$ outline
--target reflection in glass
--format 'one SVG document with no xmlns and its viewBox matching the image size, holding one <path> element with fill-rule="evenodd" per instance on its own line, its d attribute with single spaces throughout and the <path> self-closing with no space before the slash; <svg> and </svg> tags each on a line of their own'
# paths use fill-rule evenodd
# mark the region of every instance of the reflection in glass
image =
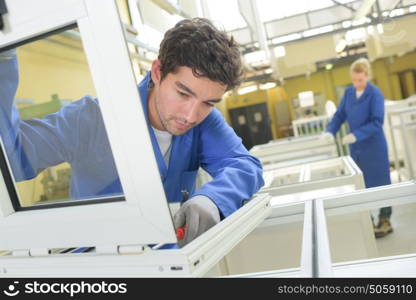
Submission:
<svg viewBox="0 0 416 300">
<path fill-rule="evenodd" d="M 335 159 L 336 160 L 330 160 L 314 163 L 311 164 L 310 176 L 310 180 L 317 180 L 328 179 L 342 176 L 351 175 L 351 172 L 348 167 L 343 160 L 339 160 Z"/>
<path fill-rule="evenodd" d="M 237 245 L 233 249 L 211 272 L 210 276 L 219 276 L 234 275 L 258 272 L 275 271 L 296 268 L 300 268 L 301 262 L 301 258 L 303 231 L 303 213 L 287 219 L 283 222 L 271 224 L 269 218 L 262 224 L 261 224 Z"/>
<path fill-rule="evenodd" d="M 72 29 L 23 45 L 16 50 L 17 57 L 0 62 L 0 92 L 2 119 L 0 125 L 0 131 L 3 143 L 16 183 L 19 205 L 25 207 L 42 204 L 118 196 L 122 194 L 122 190 L 96 96 L 96 94 L 78 30 Z"/>
<path fill-rule="evenodd" d="M 287 168 L 273 171 L 273 173 L 270 185 L 267 184 L 269 180 L 267 180 L 265 186 L 270 187 L 278 187 L 283 185 L 294 184 L 301 182 L 301 172 L 302 168 L 300 165 L 299 167 L 293 168 Z"/>
<path fill-rule="evenodd" d="M 334 215 L 327 215 L 328 232 L 332 259 L 333 263 L 390 256 L 416 253 L 416 222 L 414 217 L 416 212 L 416 203 L 393 206 L 393 213 L 390 219 L 391 225 L 393 232 L 381 238 L 375 238 L 374 227 L 379 224 L 378 213 L 378 209 L 373 209 L 372 211 L 364 210 Z"/>
</svg>

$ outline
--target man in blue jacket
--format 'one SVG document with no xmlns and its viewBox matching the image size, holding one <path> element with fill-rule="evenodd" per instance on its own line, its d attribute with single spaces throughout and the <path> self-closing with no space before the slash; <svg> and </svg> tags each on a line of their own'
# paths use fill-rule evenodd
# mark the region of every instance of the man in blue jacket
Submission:
<svg viewBox="0 0 416 300">
<path fill-rule="evenodd" d="M 142 103 L 149 126 L 149 130 L 166 196 L 169 202 L 179 202 L 189 195 L 189 200 L 184 203 L 174 217 L 175 228 L 186 226 L 184 244 L 188 243 L 242 206 L 244 200 L 249 199 L 263 184 L 261 163 L 249 154 L 232 128 L 228 126 L 214 104 L 219 102 L 225 92 L 238 86 L 241 80 L 242 67 L 238 45 L 223 32 L 218 30 L 206 19 L 196 18 L 182 21 L 166 33 L 160 47 L 158 59 L 153 62 L 151 70 L 138 86 Z M 100 111 L 98 99 L 87 96 L 64 107 L 59 111 L 44 118 L 21 121 L 13 102 L 18 83 L 18 70 L 16 56 L 6 59 L 7 54 L 3 54 L 3 60 L 0 64 L 0 131 L 16 180 L 21 181 L 35 177 L 43 169 L 65 162 L 70 163 L 72 171 L 71 186 L 71 198 L 76 199 L 119 195 L 123 193 Z M 199 167 L 203 168 L 213 177 L 212 181 L 195 190 L 196 175 Z"/>
</svg>

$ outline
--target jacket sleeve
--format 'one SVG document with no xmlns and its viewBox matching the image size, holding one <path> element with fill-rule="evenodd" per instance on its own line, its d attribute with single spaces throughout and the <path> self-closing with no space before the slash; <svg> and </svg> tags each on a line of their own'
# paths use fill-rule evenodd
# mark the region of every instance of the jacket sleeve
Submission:
<svg viewBox="0 0 416 300">
<path fill-rule="evenodd" d="M 15 56 L 13 59 L 0 63 L 0 135 L 12 169 L 16 181 L 20 181 L 30 179 L 34 177 L 45 168 L 53 166 L 65 161 L 70 162 L 74 159 L 74 156 L 81 144 L 80 138 L 81 116 L 82 106 L 75 102 L 64 107 L 56 113 L 51 114 L 42 119 L 20 120 L 18 111 L 13 103 L 18 84 L 19 75 L 18 70 L 17 58 Z"/>
<path fill-rule="evenodd" d="M 352 132 L 356 138 L 357 142 L 362 141 L 378 133 L 383 132 L 384 112 L 384 98 L 382 94 L 378 88 L 374 87 L 373 90 L 373 94 L 370 100 L 370 112 L 369 121 Z"/>
<path fill-rule="evenodd" d="M 326 131 L 331 133 L 331 134 L 335 136 L 338 131 L 340 127 L 345 121 L 346 119 L 345 104 L 348 92 L 348 88 L 344 93 L 343 97 L 337 109 L 337 110 L 332 119 L 328 124 Z"/>
<path fill-rule="evenodd" d="M 264 185 L 262 174 L 262 166 L 258 159 L 252 156 L 243 145 L 240 138 L 236 135 L 234 131 L 224 120 L 220 113 L 215 108 L 213 111 L 202 124 L 200 136 L 200 160 L 202 168 L 206 170 L 214 179 L 207 183 L 194 193 L 194 195 L 202 195 L 211 199 L 218 207 L 223 217 L 226 217 L 242 206 L 244 200 L 248 199 Z"/>
</svg>

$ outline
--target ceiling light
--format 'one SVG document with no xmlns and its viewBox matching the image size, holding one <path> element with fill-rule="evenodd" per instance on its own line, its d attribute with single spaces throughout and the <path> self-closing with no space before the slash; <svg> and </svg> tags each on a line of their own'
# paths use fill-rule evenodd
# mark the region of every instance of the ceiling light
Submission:
<svg viewBox="0 0 416 300">
<path fill-rule="evenodd" d="M 256 51 L 245 54 L 244 57 L 247 64 L 259 63 L 260 62 L 267 61 L 267 59 L 266 52 L 263 50 L 258 50 L 260 51 Z"/>
<path fill-rule="evenodd" d="M 331 70 L 333 68 L 333 64 L 329 64 L 331 63 L 325 65 L 325 70 Z"/>
<path fill-rule="evenodd" d="M 245 87 L 239 89 L 238 92 L 239 95 L 241 95 L 253 92 L 258 90 L 258 89 L 257 85 L 253 85 Z"/>
<path fill-rule="evenodd" d="M 347 45 L 347 43 L 345 39 L 343 38 L 340 40 L 339 40 L 335 48 L 336 52 L 339 53 L 343 51 Z"/>
<path fill-rule="evenodd" d="M 285 47 L 283 46 L 278 46 L 273 49 L 275 57 L 281 57 L 285 56 L 286 52 L 285 51 Z"/>
<path fill-rule="evenodd" d="M 267 82 L 269 83 L 261 84 L 260 86 L 260 90 L 265 90 L 270 89 L 276 87 L 276 83 L 272 82 Z"/>
</svg>

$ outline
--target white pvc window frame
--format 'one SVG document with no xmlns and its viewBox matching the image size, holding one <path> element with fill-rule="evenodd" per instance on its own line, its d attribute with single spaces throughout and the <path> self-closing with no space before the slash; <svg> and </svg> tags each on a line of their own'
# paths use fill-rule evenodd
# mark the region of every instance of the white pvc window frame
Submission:
<svg viewBox="0 0 416 300">
<path fill-rule="evenodd" d="M 402 176 L 399 161 L 399 154 L 398 147 L 399 143 L 402 143 L 404 152 L 404 159 L 406 175 L 409 179 L 414 179 L 416 175 L 415 172 L 414 163 L 412 160 L 412 153 L 413 149 L 410 149 L 408 131 L 412 129 L 415 130 L 416 128 L 416 122 L 413 121 L 409 122 L 409 116 L 413 118 L 416 114 L 416 106 L 408 106 L 410 107 L 399 108 L 388 112 L 388 121 L 390 132 L 391 139 L 393 144 L 392 146 L 394 159 L 394 164 L 396 171 L 397 169 L 400 180 Z M 396 126 L 393 121 L 394 118 L 397 118 L 399 122 Z M 395 135 L 399 132 L 399 136 Z"/>
<path fill-rule="evenodd" d="M 408 182 L 379 187 L 332 196 L 308 200 L 290 204 L 278 204 L 272 205 L 272 214 L 260 225 L 265 226 L 277 226 L 283 223 L 298 220 L 303 217 L 304 221 L 301 259 L 299 268 L 287 269 L 281 269 L 272 271 L 242 274 L 230 277 L 322 277 L 326 278 L 331 277 L 416 277 L 416 253 L 337 263 L 332 263 L 326 216 L 331 215 L 342 214 L 374 209 L 391 205 L 407 204 L 416 202 L 416 181 Z"/>
<path fill-rule="evenodd" d="M 35 1 L 27 0 L 7 1 L 9 13 L 4 16 L 6 27 L 0 34 L 0 49 L 73 24 L 78 25 L 95 88 L 98 96 L 105 125 L 126 201 L 16 212 L 13 208 L 4 181 L 0 178 L 0 249 L 9 250 L 37 248 L 56 248 L 83 245 L 106 246 L 159 243 L 172 243 L 177 242 L 169 209 L 161 181 L 132 69 L 122 26 L 115 1 L 89 0 L 64 0 L 60 1 L 48 0 Z"/>
<path fill-rule="evenodd" d="M 351 157 L 347 156 L 312 162 L 306 164 L 284 168 L 271 169 L 272 165 L 264 172 L 265 186 L 258 192 L 263 193 L 268 193 L 272 196 L 276 196 L 294 193 L 298 193 L 308 191 L 347 185 L 351 185 L 355 187 L 355 189 L 361 189 L 365 188 L 362 172 Z M 328 169 L 333 168 L 334 170 L 339 169 L 345 170 L 345 175 L 327 178 L 318 179 L 314 180 L 310 178 L 314 168 Z M 269 187 L 273 180 L 273 178 L 277 176 L 289 175 L 291 174 L 299 174 L 298 182 L 297 182 L 276 187 Z"/>
<path fill-rule="evenodd" d="M 293 137 L 275 140 L 265 144 L 254 146 L 250 151 L 251 154 L 259 158 L 259 160 L 265 165 L 265 169 L 269 168 L 269 164 L 279 163 L 281 167 L 325 159 L 338 156 L 338 151 L 335 142 L 330 142 L 324 139 L 320 139 L 318 135 L 309 135 L 311 136 Z"/>
<path fill-rule="evenodd" d="M 363 209 L 370 210 L 388 206 L 407 204 L 416 202 L 416 181 L 407 182 L 384 186 L 358 191 L 351 193 L 323 198 L 321 200 L 324 206 L 326 216 L 331 215 L 342 214 L 362 211 Z M 416 277 L 416 252 L 411 254 L 383 257 L 338 263 L 331 263 L 331 276 L 338 277 Z M 326 247 L 330 244 L 327 235 L 323 246 Z M 328 277 L 323 274 L 319 273 L 319 277 Z"/>
<path fill-rule="evenodd" d="M 269 202 L 270 198 L 267 194 L 255 196 L 246 204 L 231 215 L 198 237 L 181 249 L 162 249 L 135 247 L 119 247 L 118 252 L 104 251 L 112 249 L 102 249 L 98 252 L 71 254 L 50 254 L 34 250 L 32 256 L 17 257 L 17 255 L 0 255 L 1 272 L 0 277 L 112 277 L 198 277 L 206 275 L 226 254 L 268 216 L 271 210 Z"/>
</svg>

